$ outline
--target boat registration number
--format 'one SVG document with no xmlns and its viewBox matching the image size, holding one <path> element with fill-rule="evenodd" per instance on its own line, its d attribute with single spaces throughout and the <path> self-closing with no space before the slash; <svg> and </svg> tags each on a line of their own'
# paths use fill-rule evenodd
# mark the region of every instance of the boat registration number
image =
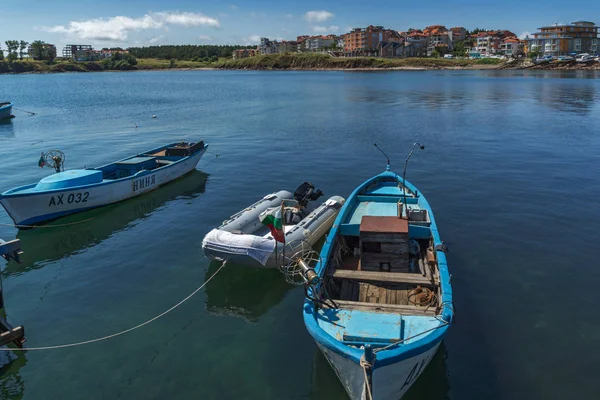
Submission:
<svg viewBox="0 0 600 400">
<path fill-rule="evenodd" d="M 62 194 L 51 197 L 49 201 L 49 207 L 54 206 L 67 204 L 78 203 L 83 203 L 88 202 L 89 192 L 79 192 L 77 193 L 72 193 L 68 195 Z"/>
<path fill-rule="evenodd" d="M 143 178 L 134 180 L 132 182 L 132 188 L 134 192 L 135 192 L 139 190 L 147 188 L 156 184 L 155 175 L 150 175 L 152 176 L 147 176 Z"/>
</svg>

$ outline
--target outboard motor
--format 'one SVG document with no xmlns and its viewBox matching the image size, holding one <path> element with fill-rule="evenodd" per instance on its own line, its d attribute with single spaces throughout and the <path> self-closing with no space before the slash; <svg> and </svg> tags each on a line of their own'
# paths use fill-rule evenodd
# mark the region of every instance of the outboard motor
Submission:
<svg viewBox="0 0 600 400">
<path fill-rule="evenodd" d="M 298 203 L 301 207 L 305 207 L 309 201 L 315 201 L 324 194 L 320 189 L 315 189 L 315 187 L 312 183 L 308 182 L 304 182 L 295 190 L 294 194 L 294 198 Z"/>
</svg>

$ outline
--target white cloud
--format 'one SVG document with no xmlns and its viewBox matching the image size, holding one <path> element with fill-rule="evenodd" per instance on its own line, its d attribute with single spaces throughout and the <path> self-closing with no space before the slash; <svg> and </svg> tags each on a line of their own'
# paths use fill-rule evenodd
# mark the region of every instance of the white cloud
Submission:
<svg viewBox="0 0 600 400">
<path fill-rule="evenodd" d="M 339 31 L 339 26 L 333 25 L 329 26 L 312 26 L 312 30 L 317 33 L 333 33 Z"/>
<path fill-rule="evenodd" d="M 217 19 L 206 16 L 200 13 L 182 12 L 184 13 L 162 12 L 158 12 L 160 13 L 150 14 L 156 16 L 163 19 L 165 23 L 186 26 L 186 27 L 197 26 L 201 26 L 201 25 L 219 28 L 220 23 Z"/>
<path fill-rule="evenodd" d="M 519 35 L 519 39 L 524 39 L 528 36 L 531 36 L 531 33 L 527 31 L 524 32 Z"/>
<path fill-rule="evenodd" d="M 251 35 L 242 39 L 243 43 L 248 45 L 251 44 L 256 44 L 260 43 L 260 36 L 258 35 Z"/>
<path fill-rule="evenodd" d="M 334 14 L 330 12 L 325 10 L 320 10 L 322 11 L 309 11 L 306 13 L 304 17 L 307 21 L 312 22 L 323 22 L 334 17 Z"/>
<path fill-rule="evenodd" d="M 165 37 L 164 35 L 160 35 L 160 36 L 155 37 L 148 40 L 148 43 L 151 44 L 156 44 L 158 42 L 162 41 Z"/>
<path fill-rule="evenodd" d="M 237 10 L 238 8 L 238 6 L 234 4 L 230 4 L 229 7 L 231 10 Z"/>
<path fill-rule="evenodd" d="M 294 17 L 294 15 L 292 14 L 287 13 L 289 14 L 285 14 L 285 17 L 289 19 L 293 19 Z"/>
<path fill-rule="evenodd" d="M 198 38 L 199 40 L 204 41 L 211 41 L 214 39 L 210 36 L 206 35 L 200 35 Z"/>
<path fill-rule="evenodd" d="M 149 13 L 139 18 L 132 18 L 124 16 L 118 16 L 106 19 L 100 18 L 81 21 L 70 21 L 67 26 L 61 25 L 40 28 L 43 30 L 50 32 L 66 34 L 75 38 L 112 41 L 123 41 L 127 39 L 129 32 L 152 29 L 168 28 L 168 25 L 178 25 L 186 27 L 199 26 L 208 26 L 217 28 L 221 25 L 218 20 L 199 13 L 195 13 L 185 12 L 181 13 L 175 12 L 159 12 L 155 13 Z"/>
</svg>

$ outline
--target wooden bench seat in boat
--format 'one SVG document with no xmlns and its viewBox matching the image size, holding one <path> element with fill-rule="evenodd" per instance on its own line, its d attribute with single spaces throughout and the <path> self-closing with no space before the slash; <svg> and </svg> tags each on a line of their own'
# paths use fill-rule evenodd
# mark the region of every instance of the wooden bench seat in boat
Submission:
<svg viewBox="0 0 600 400">
<path fill-rule="evenodd" d="M 380 282 L 397 283 L 402 283 L 426 286 L 435 286 L 439 284 L 438 280 L 416 273 L 388 272 L 364 271 L 337 269 L 333 271 L 328 271 L 328 276 L 337 279 L 348 279 L 360 281 Z"/>
<path fill-rule="evenodd" d="M 435 307 L 428 307 L 412 305 L 383 304 L 377 303 L 368 303 L 353 301 L 339 300 L 335 300 L 336 303 L 340 308 L 349 310 L 376 311 L 395 313 L 403 315 L 414 315 L 435 316 L 437 312 Z"/>
</svg>

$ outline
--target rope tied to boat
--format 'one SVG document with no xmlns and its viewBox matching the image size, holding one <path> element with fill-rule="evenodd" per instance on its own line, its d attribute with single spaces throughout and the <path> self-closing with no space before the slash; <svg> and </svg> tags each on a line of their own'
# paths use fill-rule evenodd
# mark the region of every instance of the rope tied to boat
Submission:
<svg viewBox="0 0 600 400">
<path fill-rule="evenodd" d="M 46 350 L 50 350 L 62 348 L 75 347 L 107 340 L 136 330 L 155 321 L 174 310 L 186 302 L 206 286 L 226 265 L 228 261 L 224 261 L 218 269 L 213 274 L 188 296 L 167 310 L 156 316 L 146 321 L 128 329 L 116 333 L 101 337 L 84 341 L 73 343 L 59 345 L 27 348 L 10 348 L 4 347 L 0 349 L 6 351 L 27 351 Z"/>
<path fill-rule="evenodd" d="M 21 229 L 40 228 L 53 228 L 69 226 L 75 225 L 90 221 L 94 219 L 93 217 L 91 218 L 86 219 L 79 221 L 77 221 L 69 223 L 62 224 L 46 225 L 32 225 L 12 224 L 8 224 L 0 223 L 0 226 L 4 226 L 17 228 Z"/>
<path fill-rule="evenodd" d="M 360 362 L 360 366 L 362 367 L 364 375 L 366 392 L 366 400 L 373 400 L 373 398 L 370 380 L 369 378 L 370 374 L 368 371 L 372 371 L 373 366 L 370 362 L 365 359 L 364 353 L 361 357 Z"/>
</svg>

